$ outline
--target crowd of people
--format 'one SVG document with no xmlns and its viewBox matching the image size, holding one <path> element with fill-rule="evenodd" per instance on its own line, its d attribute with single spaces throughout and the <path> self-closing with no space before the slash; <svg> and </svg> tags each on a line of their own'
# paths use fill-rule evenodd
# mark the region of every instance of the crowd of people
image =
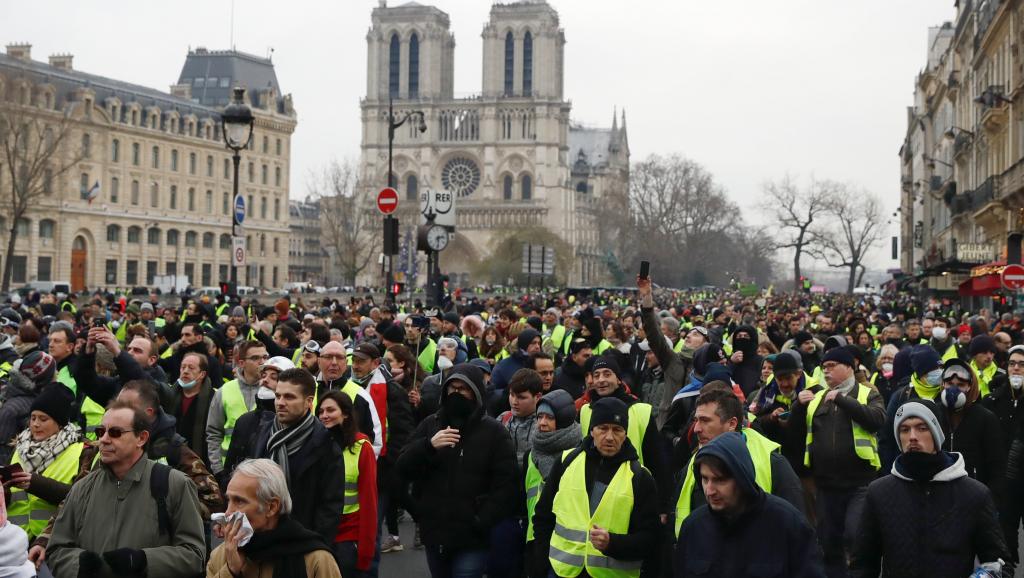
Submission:
<svg viewBox="0 0 1024 578">
<path fill-rule="evenodd" d="M 1024 511 L 1024 322 L 1014 312 L 965 311 L 947 300 L 797 293 L 744 297 L 732 291 L 666 292 L 641 277 L 630 294 L 457 296 L 442 310 L 415 303 L 377 305 L 369 295 L 344 302 L 285 297 L 264 305 L 257 299 L 115 295 L 12 295 L 0 310 L 0 506 L 0 571 L 13 576 L 165 576 L 366 578 L 389 575 L 387 553 L 421 548 L 433 578 L 785 576 L 927 577 L 1012 576 L 1019 562 L 1019 530 Z M 401 542 L 398 522 L 407 514 L 416 525 L 413 544 Z"/>
</svg>

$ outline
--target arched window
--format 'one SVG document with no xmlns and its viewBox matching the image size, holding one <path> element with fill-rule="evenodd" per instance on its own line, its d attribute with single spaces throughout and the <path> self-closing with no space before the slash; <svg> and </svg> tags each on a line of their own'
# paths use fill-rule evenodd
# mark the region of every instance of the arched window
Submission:
<svg viewBox="0 0 1024 578">
<path fill-rule="evenodd" d="M 169 246 L 177 246 L 179 243 L 179 231 L 175 229 L 168 229 L 166 239 L 166 244 Z"/>
<path fill-rule="evenodd" d="M 528 175 L 523 175 L 521 179 L 521 188 L 522 200 L 530 200 L 532 197 L 532 178 Z"/>
<path fill-rule="evenodd" d="M 112 224 L 107 226 L 106 233 L 106 238 L 108 242 L 119 242 L 120 238 L 121 226 L 114 224 Z"/>
<path fill-rule="evenodd" d="M 230 235 L 226 234 L 221 234 L 219 238 L 219 249 L 227 249 L 231 248 L 232 244 Z"/>
<path fill-rule="evenodd" d="M 137 244 L 140 242 L 141 228 L 136 226 L 132 226 L 127 229 L 127 242 Z"/>
<path fill-rule="evenodd" d="M 159 245 L 161 237 L 161 232 L 159 228 L 154 227 L 147 230 L 147 243 L 150 245 Z"/>
<path fill-rule="evenodd" d="M 118 139 L 114 139 L 112 142 L 111 157 L 111 162 L 120 162 L 120 143 Z"/>
<path fill-rule="evenodd" d="M 91 135 L 88 133 L 83 133 L 82 138 L 81 145 L 83 158 L 87 159 L 91 158 Z"/>
<path fill-rule="evenodd" d="M 399 98 L 400 71 L 400 42 L 397 32 L 391 36 L 389 51 L 389 96 L 392 98 Z"/>
<path fill-rule="evenodd" d="M 187 231 L 185 235 L 185 247 L 196 247 L 198 239 L 198 234 L 194 231 Z"/>
<path fill-rule="evenodd" d="M 175 210 L 177 209 L 177 194 L 178 190 L 176 185 L 171 185 L 170 190 L 169 201 L 169 205 L 170 209 Z"/>
<path fill-rule="evenodd" d="M 530 96 L 532 91 L 533 50 L 531 33 L 528 30 L 525 34 L 523 42 L 523 62 L 522 87 L 523 96 Z"/>
<path fill-rule="evenodd" d="M 511 30 L 506 34 L 505 41 L 505 55 L 504 78 L 504 92 L 505 96 L 511 96 L 513 93 L 514 67 L 514 40 Z"/>
<path fill-rule="evenodd" d="M 411 174 L 407 177 L 406 190 L 406 195 L 407 201 L 414 202 L 418 202 L 418 184 L 417 175 Z"/>
<path fill-rule="evenodd" d="M 214 233 L 207 232 L 203 234 L 202 245 L 203 248 L 211 249 L 213 248 L 215 236 Z"/>
<path fill-rule="evenodd" d="M 511 200 L 513 193 L 513 177 L 510 175 L 505 175 L 503 182 L 503 196 L 504 200 Z"/>
<path fill-rule="evenodd" d="M 155 182 L 151 184 L 151 189 L 150 194 L 151 198 L 150 201 L 151 207 L 155 208 L 159 206 L 159 186 Z"/>
<path fill-rule="evenodd" d="M 418 98 L 419 68 L 419 48 L 418 35 L 414 32 L 409 40 L 408 81 L 408 94 L 410 99 Z"/>
<path fill-rule="evenodd" d="M 55 235 L 55 229 L 56 221 L 49 219 L 44 219 L 39 222 L 39 237 L 46 239 L 53 239 Z"/>
</svg>

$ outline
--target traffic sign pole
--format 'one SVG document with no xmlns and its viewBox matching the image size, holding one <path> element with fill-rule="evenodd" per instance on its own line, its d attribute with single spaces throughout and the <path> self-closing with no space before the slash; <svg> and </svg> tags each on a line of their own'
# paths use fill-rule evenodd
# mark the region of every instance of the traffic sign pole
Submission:
<svg viewBox="0 0 1024 578">
<path fill-rule="evenodd" d="M 393 255 L 397 254 L 398 222 L 392 214 L 397 208 L 399 200 L 397 191 L 393 187 L 389 169 L 389 186 L 379 192 L 377 198 L 377 208 L 384 215 L 382 248 L 384 248 L 385 258 L 384 266 L 387 301 L 392 305 L 395 301 L 395 296 L 393 290 Z"/>
</svg>

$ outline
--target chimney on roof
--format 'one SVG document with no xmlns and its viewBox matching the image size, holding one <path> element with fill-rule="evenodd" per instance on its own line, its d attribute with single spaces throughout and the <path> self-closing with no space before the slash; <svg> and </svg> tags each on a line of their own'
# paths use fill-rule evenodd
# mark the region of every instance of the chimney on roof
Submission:
<svg viewBox="0 0 1024 578">
<path fill-rule="evenodd" d="M 49 56 L 49 65 L 54 68 L 67 71 L 73 70 L 72 64 L 73 62 L 73 55 L 69 54 L 57 54 Z"/>
<path fill-rule="evenodd" d="M 10 44 L 6 46 L 6 54 L 10 57 L 25 60 L 31 60 L 31 44 L 27 43 L 17 43 L 15 44 Z"/>
</svg>

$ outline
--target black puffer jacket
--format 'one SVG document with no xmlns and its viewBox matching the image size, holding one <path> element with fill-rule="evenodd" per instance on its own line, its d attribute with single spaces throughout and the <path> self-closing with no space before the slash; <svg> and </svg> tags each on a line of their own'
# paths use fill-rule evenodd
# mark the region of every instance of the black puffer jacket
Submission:
<svg viewBox="0 0 1024 578">
<path fill-rule="evenodd" d="M 586 389 L 585 376 L 585 372 L 583 368 L 574 363 L 571 359 L 567 357 L 557 372 L 553 382 L 552 389 L 560 389 L 565 391 L 571 395 L 574 399 L 578 399 L 582 396 Z"/>
<path fill-rule="evenodd" d="M 998 522 L 992 495 L 984 485 L 968 477 L 962 456 L 952 453 L 955 462 L 937 474 L 927 483 L 917 482 L 901 474 L 900 459 L 896 460 L 891 474 L 875 481 L 868 487 L 864 511 L 856 539 L 852 564 L 852 576 L 859 578 L 893 577 L 910 578 L 961 578 L 973 572 L 975 556 L 982 562 L 1008 559 L 1003 535 Z"/>
<path fill-rule="evenodd" d="M 970 403 L 964 408 L 958 425 L 953 426 L 943 445 L 943 450 L 961 453 L 965 462 L 965 470 L 970 477 L 983 483 L 994 493 L 997 499 L 1001 497 L 1007 455 L 998 418 L 990 411 L 978 403 Z M 953 423 L 947 415 L 947 423 Z"/>
<path fill-rule="evenodd" d="M 484 414 L 482 403 L 483 375 L 480 369 L 467 363 L 454 366 L 449 377 L 471 382 L 476 401 L 476 409 L 459 432 L 461 439 L 455 447 L 435 449 L 431 443 L 431 437 L 451 423 L 444 407 L 448 394 L 442 389 L 440 411 L 422 420 L 396 463 L 399 474 L 413 485 L 414 517 L 420 525 L 422 540 L 425 545 L 442 547 L 445 552 L 487 549 L 492 527 L 515 512 L 520 481 L 509 432 L 494 419 Z"/>
<path fill-rule="evenodd" d="M 32 381 L 16 370 L 11 370 L 8 384 L 4 387 L 3 392 L 0 396 L 0 463 L 8 464 L 13 456 L 14 448 L 10 442 L 23 430 L 28 426 L 31 405 L 39 393 Z M 63 386 L 54 381 L 50 386 Z"/>
</svg>

